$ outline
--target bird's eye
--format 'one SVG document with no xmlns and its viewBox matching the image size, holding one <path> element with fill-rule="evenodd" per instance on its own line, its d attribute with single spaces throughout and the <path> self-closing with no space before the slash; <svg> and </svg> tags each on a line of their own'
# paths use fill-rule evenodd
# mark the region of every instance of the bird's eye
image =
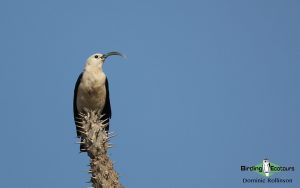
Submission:
<svg viewBox="0 0 300 188">
<path fill-rule="evenodd" d="M 97 60 L 99 56 L 97 55 L 94 56 Z"/>
</svg>

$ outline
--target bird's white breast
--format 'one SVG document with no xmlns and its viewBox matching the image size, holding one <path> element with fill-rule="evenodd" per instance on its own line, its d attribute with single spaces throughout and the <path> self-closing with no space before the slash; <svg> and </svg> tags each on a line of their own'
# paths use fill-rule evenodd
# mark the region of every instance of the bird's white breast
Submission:
<svg viewBox="0 0 300 188">
<path fill-rule="evenodd" d="M 106 78 L 105 74 L 101 71 L 85 71 L 83 74 L 81 81 L 78 88 L 77 99 L 77 109 L 81 112 L 83 112 L 84 108 L 86 108 L 90 110 L 98 110 L 102 111 L 103 108 L 105 104 L 106 97 L 106 93 L 105 82 Z"/>
</svg>

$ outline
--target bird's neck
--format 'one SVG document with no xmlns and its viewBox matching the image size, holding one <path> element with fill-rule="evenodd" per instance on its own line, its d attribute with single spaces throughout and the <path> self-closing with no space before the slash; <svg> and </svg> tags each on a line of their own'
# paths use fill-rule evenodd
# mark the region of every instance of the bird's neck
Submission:
<svg viewBox="0 0 300 188">
<path fill-rule="evenodd" d="M 86 81 L 89 83 L 96 84 L 96 85 L 100 84 L 100 85 L 104 84 L 106 77 L 105 73 L 101 70 L 103 69 L 96 68 L 94 69 L 86 69 L 84 70 L 83 79 L 84 83 Z"/>
<path fill-rule="evenodd" d="M 103 70 L 101 65 L 86 65 L 84 69 L 84 73 L 85 72 L 100 73 L 104 71 Z"/>
</svg>

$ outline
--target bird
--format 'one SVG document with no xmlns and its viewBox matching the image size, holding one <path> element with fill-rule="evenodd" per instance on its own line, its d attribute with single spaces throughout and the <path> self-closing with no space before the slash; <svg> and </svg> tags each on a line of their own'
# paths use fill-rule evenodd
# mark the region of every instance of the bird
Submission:
<svg viewBox="0 0 300 188">
<path fill-rule="evenodd" d="M 268 159 L 264 159 L 263 162 L 263 170 L 265 174 L 266 177 L 269 177 L 270 176 L 271 168 L 270 161 Z"/>
<path fill-rule="evenodd" d="M 86 61 L 84 69 L 80 74 L 76 82 L 74 91 L 73 104 L 73 109 L 74 119 L 76 126 L 77 137 L 81 138 L 80 147 L 80 152 L 85 152 L 86 148 L 83 142 L 82 134 L 81 119 L 82 118 L 80 114 L 84 114 L 88 111 L 94 111 L 98 112 L 99 117 L 103 124 L 107 124 L 104 131 L 109 132 L 109 122 L 112 115 L 109 94 L 109 85 L 108 80 L 103 70 L 103 65 L 106 59 L 110 56 L 117 55 L 126 58 L 124 55 L 117 51 L 113 51 L 105 54 L 97 53 L 90 56 Z"/>
</svg>

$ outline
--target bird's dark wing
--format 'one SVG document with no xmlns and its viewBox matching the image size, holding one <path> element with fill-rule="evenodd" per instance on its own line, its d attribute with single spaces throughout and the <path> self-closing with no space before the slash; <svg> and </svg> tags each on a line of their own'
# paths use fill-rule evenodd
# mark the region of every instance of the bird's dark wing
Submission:
<svg viewBox="0 0 300 188">
<path fill-rule="evenodd" d="M 78 78 L 76 82 L 74 91 L 73 104 L 73 109 L 74 119 L 76 126 L 77 137 L 80 137 L 80 132 L 78 131 L 81 131 L 80 127 L 77 126 L 80 126 L 80 123 L 79 123 L 81 120 L 79 113 L 77 109 L 77 96 L 79 84 L 80 84 L 83 73 L 81 73 Z"/>
<path fill-rule="evenodd" d="M 110 130 L 109 129 L 109 121 L 112 115 L 111 110 L 110 100 L 109 95 L 109 86 L 107 78 L 106 79 L 105 83 L 106 93 L 106 99 L 104 107 L 101 113 L 102 117 L 100 119 L 104 121 L 104 123 L 107 123 L 106 131 Z"/>
</svg>

